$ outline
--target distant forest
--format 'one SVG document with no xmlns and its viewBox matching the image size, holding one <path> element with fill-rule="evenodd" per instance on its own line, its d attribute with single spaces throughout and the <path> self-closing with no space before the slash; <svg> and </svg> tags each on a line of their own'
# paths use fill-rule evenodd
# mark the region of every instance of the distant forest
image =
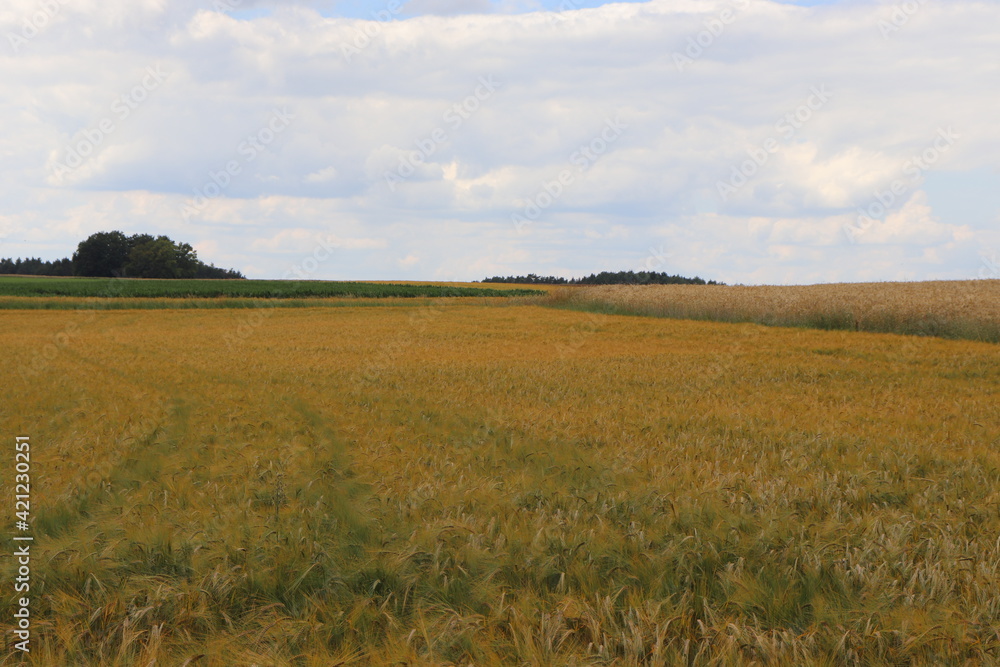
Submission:
<svg viewBox="0 0 1000 667">
<path fill-rule="evenodd" d="M 72 258 L 44 261 L 39 258 L 0 258 L 0 274 L 10 275 L 106 277 L 154 278 L 165 279 L 245 279 L 244 275 L 236 270 L 219 268 L 200 261 L 192 245 L 172 241 L 169 237 L 140 234 L 128 236 L 119 231 L 95 233 L 80 243 Z"/>
<path fill-rule="evenodd" d="M 44 261 L 39 258 L 0 258 L 0 274 L 32 275 L 37 276 L 73 276 L 73 269 L 72 260 L 68 258 L 52 261 Z"/>
<path fill-rule="evenodd" d="M 622 285 L 667 284 L 716 285 L 724 284 L 711 280 L 707 282 L 699 277 L 689 278 L 678 275 L 670 275 L 664 272 L 629 271 L 609 272 L 605 271 L 580 278 L 573 278 L 569 279 L 551 276 L 540 276 L 533 274 L 522 276 L 495 277 L 484 279 L 483 283 L 501 283 L 571 285 Z"/>
</svg>

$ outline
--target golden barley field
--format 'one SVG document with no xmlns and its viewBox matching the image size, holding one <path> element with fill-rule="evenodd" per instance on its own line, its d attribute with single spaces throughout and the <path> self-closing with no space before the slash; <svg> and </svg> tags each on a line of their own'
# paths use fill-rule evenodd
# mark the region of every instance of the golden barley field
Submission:
<svg viewBox="0 0 1000 667">
<path fill-rule="evenodd" d="M 898 283 L 862 283 L 791 286 L 663 285 L 624 286 L 620 285 L 575 287 L 550 290 L 550 302 L 571 306 L 609 309 L 616 312 L 690 319 L 894 333 L 1000 342 L 1000 280 L 971 280 Z"/>
<path fill-rule="evenodd" d="M 32 664 L 37 665 L 816 665 L 985 665 L 1000 662 L 1000 357 L 995 344 L 848 331 L 824 331 L 611 315 L 531 305 L 436 301 L 412 305 L 253 310 L 0 311 L 4 504 L 12 508 L 13 437 L 32 437 Z M 18 664 L 11 641 L 14 559 L 7 539 L 0 558 L 2 663 Z"/>
</svg>

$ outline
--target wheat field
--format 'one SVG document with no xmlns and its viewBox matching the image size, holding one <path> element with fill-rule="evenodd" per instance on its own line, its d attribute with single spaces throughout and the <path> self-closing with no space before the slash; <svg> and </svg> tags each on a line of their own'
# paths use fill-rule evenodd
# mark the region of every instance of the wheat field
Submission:
<svg viewBox="0 0 1000 667">
<path fill-rule="evenodd" d="M 624 313 L 729 322 L 751 322 L 760 324 L 937 336 L 994 342 L 1000 342 L 1000 280 L 973 280 L 901 283 L 862 283 L 795 286 L 656 285 L 636 286 L 595 286 L 564 288 L 550 292 L 549 303 Z"/>
<path fill-rule="evenodd" d="M 5 380 L 0 426 L 5 442 L 26 432 L 35 444 L 33 617 L 38 642 L 27 663 L 37 665 L 874 665 L 995 664 L 1000 658 L 1000 362 L 995 345 L 968 341 L 621 316 L 541 306 L 435 302 L 405 306 L 242 310 L 6 311 L 0 313 L 0 370 Z M 0 629 L 10 637 L 12 559 L 4 548 Z M 2 473 L 7 504 L 13 494 L 6 463 Z M 14 650 L 5 642 L 0 662 L 14 662 Z"/>
</svg>

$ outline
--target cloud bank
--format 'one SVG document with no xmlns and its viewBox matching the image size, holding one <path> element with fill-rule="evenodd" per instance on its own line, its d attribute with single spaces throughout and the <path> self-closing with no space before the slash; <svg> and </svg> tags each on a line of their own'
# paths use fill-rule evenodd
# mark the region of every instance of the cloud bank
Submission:
<svg viewBox="0 0 1000 667">
<path fill-rule="evenodd" d="M 996 64 L 1000 7 L 996 2 L 838 3 L 807 8 L 762 0 L 662 0 L 576 9 L 508 13 L 506 6 L 454 0 L 372 6 L 370 20 L 336 17 L 323 6 L 153 0 L 12 0 L 0 7 L 0 119 L 0 256 L 63 257 L 91 232 L 112 229 L 168 235 L 194 244 L 203 260 L 241 269 L 252 277 L 279 277 L 320 242 L 337 249 L 315 272 L 315 278 L 466 280 L 511 273 L 578 275 L 592 271 L 650 268 L 746 284 L 981 277 L 984 253 L 1000 248 L 1000 211 L 991 192 L 941 185 L 962 180 L 999 187 Z"/>
</svg>

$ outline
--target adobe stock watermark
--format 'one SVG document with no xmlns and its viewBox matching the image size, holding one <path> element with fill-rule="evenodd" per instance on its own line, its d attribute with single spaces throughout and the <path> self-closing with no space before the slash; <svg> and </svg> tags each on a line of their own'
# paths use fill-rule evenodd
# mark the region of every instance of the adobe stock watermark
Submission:
<svg viewBox="0 0 1000 667">
<path fill-rule="evenodd" d="M 979 279 L 990 280 L 1000 280 L 1000 255 L 996 250 L 992 250 L 981 255 L 982 264 L 977 274 Z"/>
<path fill-rule="evenodd" d="M 780 151 L 782 146 L 775 137 L 768 137 L 761 145 L 746 149 L 749 159 L 732 167 L 728 181 L 718 180 L 716 186 L 718 194 L 724 203 L 741 188 L 767 164 L 771 156 Z M 811 94 L 802 105 L 778 119 L 774 126 L 785 141 L 791 140 L 801 128 L 813 118 L 815 112 L 819 111 L 833 97 L 824 84 L 810 87 Z"/>
<path fill-rule="evenodd" d="M 960 136 L 950 126 L 946 128 L 939 128 L 936 137 L 931 145 L 919 154 L 913 156 L 902 164 L 902 174 L 905 178 L 894 179 L 885 190 L 875 190 L 873 201 L 866 207 L 858 209 L 858 216 L 854 224 L 845 223 L 844 230 L 851 243 L 856 243 L 861 235 L 879 219 L 883 217 L 912 187 L 918 184 L 923 176 L 944 154 L 948 152 Z"/>
<path fill-rule="evenodd" d="M 19 54 L 22 47 L 43 32 L 62 11 L 63 6 L 67 4 L 67 0 L 41 0 L 38 4 L 38 9 L 22 19 L 19 32 L 8 32 L 6 36 L 14 53 Z"/>
<path fill-rule="evenodd" d="M 18 372 L 22 379 L 28 380 L 36 377 L 46 371 L 49 367 L 62 353 L 71 346 L 76 338 L 82 334 L 83 327 L 94 322 L 97 317 L 97 309 L 82 309 L 77 311 L 77 318 L 70 320 L 62 329 L 50 336 L 47 342 L 39 348 L 34 350 L 30 357 L 22 359 Z M 97 296 L 101 298 L 113 298 L 120 297 L 124 286 L 121 278 L 110 278 Z"/>
<path fill-rule="evenodd" d="M 398 166 L 392 171 L 386 170 L 383 175 L 390 191 L 395 192 L 398 185 L 413 175 L 419 166 L 425 164 L 449 138 L 449 132 L 440 126 L 433 129 L 425 138 L 413 141 L 417 149 L 400 158 Z M 456 131 L 487 101 L 495 94 L 502 84 L 491 75 L 478 77 L 478 84 L 472 93 L 459 102 L 451 105 L 442 115 L 442 120 L 449 126 L 451 131 Z"/>
<path fill-rule="evenodd" d="M 230 159 L 217 170 L 209 170 L 206 181 L 201 186 L 194 189 L 194 196 L 182 204 L 180 211 L 181 216 L 186 222 L 205 209 L 211 201 L 222 196 L 235 177 L 241 174 L 245 166 L 251 163 L 290 126 L 296 116 L 286 108 L 272 110 L 269 120 L 254 133 L 248 136 L 236 147 L 235 152 L 240 159 Z"/>
<path fill-rule="evenodd" d="M 167 80 L 169 74 L 164 72 L 160 64 L 148 66 L 141 81 L 125 93 L 120 95 L 110 106 L 110 115 L 104 117 L 94 126 L 77 133 L 76 137 L 65 150 L 65 156 L 62 162 L 56 163 L 52 176 L 56 183 L 61 183 L 67 175 L 82 166 L 113 133 Z"/>
<path fill-rule="evenodd" d="M 576 10 L 583 7 L 582 3 L 577 0 L 561 0 L 560 4 L 554 9 L 547 12 L 547 18 L 550 24 L 555 24 L 560 23 L 566 20 L 564 12 Z"/>
<path fill-rule="evenodd" d="M 212 5 L 212 9 L 217 12 L 226 13 L 234 11 L 240 8 L 242 4 L 242 0 L 213 0 Z"/>
<path fill-rule="evenodd" d="M 606 119 L 602 130 L 589 142 L 578 147 L 568 158 L 569 163 L 576 167 L 576 175 L 572 169 L 562 169 L 552 181 L 543 181 L 539 190 L 524 205 L 520 213 L 511 213 L 511 221 L 517 233 L 522 233 L 527 225 L 537 220 L 541 214 L 560 198 L 567 188 L 575 182 L 577 175 L 585 172 L 604 155 L 621 136 L 629 126 L 617 116 L 613 119 Z"/>
<path fill-rule="evenodd" d="M 884 19 L 879 19 L 877 26 L 883 38 L 887 39 L 893 34 L 901 30 L 926 2 L 926 0 L 908 0 L 905 2 L 893 5 L 888 20 Z"/>
<path fill-rule="evenodd" d="M 651 247 L 648 249 L 649 255 L 641 262 L 636 266 L 635 273 L 649 272 L 653 272 L 658 270 L 662 267 L 666 265 L 668 259 L 673 257 L 673 253 L 667 252 L 662 245 L 655 249 Z"/>
<path fill-rule="evenodd" d="M 231 349 L 249 339 L 273 313 L 278 306 L 276 300 L 285 297 L 293 297 L 301 281 L 312 280 L 319 268 L 334 256 L 336 249 L 334 237 L 328 236 L 316 238 L 314 249 L 290 267 L 280 280 L 295 280 L 284 291 L 272 293 L 271 298 L 254 302 L 254 312 L 241 318 L 235 329 L 223 337 L 227 347 Z"/>
<path fill-rule="evenodd" d="M 370 12 L 373 21 L 366 21 L 361 25 L 356 27 L 352 43 L 341 45 L 341 51 L 346 60 L 350 64 L 354 57 L 358 55 L 371 44 L 373 39 L 382 32 L 384 24 L 394 21 L 396 17 L 402 10 L 402 0 L 390 0 L 384 9 Z"/>
<path fill-rule="evenodd" d="M 554 346 L 560 360 L 564 360 L 578 353 L 594 335 L 600 332 L 610 319 L 608 315 L 600 313 L 587 313 L 584 321 L 573 324 L 569 329 L 568 341 L 556 342 Z"/>
<path fill-rule="evenodd" d="M 31 547 L 34 540 L 32 529 L 31 489 L 32 477 L 31 439 L 28 435 L 14 437 L 14 454 L 11 469 L 14 473 L 14 484 L 8 486 L 15 491 L 13 513 L 16 520 L 14 526 L 19 533 L 13 537 L 15 549 L 13 553 L 16 575 L 14 579 L 14 590 L 18 595 L 13 615 L 14 623 L 13 633 L 19 641 L 13 647 L 24 654 L 31 653 L 31 637 L 32 615 L 31 611 L 32 563 Z"/>
<path fill-rule="evenodd" d="M 672 54 L 673 60 L 678 72 L 683 72 L 685 68 L 691 65 L 698 59 L 710 48 L 714 45 L 718 38 L 722 36 L 728 26 L 735 22 L 737 17 L 736 10 L 743 10 L 749 7 L 751 0 L 732 0 L 732 7 L 723 9 L 716 17 L 710 17 L 703 22 L 704 29 L 693 36 L 688 37 L 686 46 L 683 51 L 676 51 Z"/>
<path fill-rule="evenodd" d="M 395 336 L 381 343 L 373 355 L 364 366 L 355 383 L 356 388 L 381 381 L 386 373 L 397 364 L 399 360 L 417 341 L 420 337 L 425 336 L 431 323 L 440 317 L 445 311 L 443 307 L 446 298 L 433 300 L 428 304 L 412 311 L 408 314 L 407 327 L 397 329 Z"/>
</svg>

